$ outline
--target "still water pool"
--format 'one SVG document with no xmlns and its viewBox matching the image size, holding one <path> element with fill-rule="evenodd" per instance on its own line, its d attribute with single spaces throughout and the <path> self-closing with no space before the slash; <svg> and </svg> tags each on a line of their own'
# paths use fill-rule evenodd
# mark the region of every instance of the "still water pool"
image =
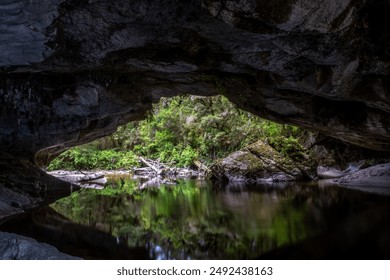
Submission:
<svg viewBox="0 0 390 280">
<path fill-rule="evenodd" d="M 298 183 L 263 185 L 223 185 L 204 180 L 179 180 L 177 185 L 150 185 L 146 188 L 140 189 L 145 180 L 128 177 L 111 177 L 103 190 L 84 189 L 56 202 L 49 207 L 45 207 L 2 226 L 1 230 L 7 229 L 34 237 L 40 241 L 53 244 L 62 251 L 88 259 L 251 259 L 259 258 L 278 259 L 377 259 L 390 257 L 390 197 L 377 195 L 338 187 L 321 187 L 314 183 Z"/>
</svg>

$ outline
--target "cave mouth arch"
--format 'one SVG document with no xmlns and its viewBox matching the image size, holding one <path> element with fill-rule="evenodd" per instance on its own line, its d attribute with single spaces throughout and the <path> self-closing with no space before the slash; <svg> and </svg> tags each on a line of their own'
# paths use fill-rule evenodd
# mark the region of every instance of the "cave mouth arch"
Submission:
<svg viewBox="0 0 390 280">
<path fill-rule="evenodd" d="M 5 32 L 13 35 L 0 38 L 4 50 L 0 55 L 0 105 L 1 149 L 42 165 L 62 151 L 113 132 L 117 126 L 142 118 L 151 105 L 161 97 L 174 96 L 183 93 L 197 95 L 223 95 L 242 109 L 276 122 L 292 124 L 311 130 L 315 130 L 350 143 L 375 150 L 390 151 L 388 60 L 385 54 L 388 33 L 386 27 L 376 28 L 386 21 L 385 16 L 389 6 L 388 1 L 369 1 L 362 3 L 346 0 L 336 4 L 331 2 L 306 4 L 301 1 L 285 1 L 283 6 L 277 0 L 266 4 L 259 1 L 233 4 L 228 1 L 129 1 L 105 2 L 47 1 L 41 5 L 31 3 L 23 6 L 22 0 L 9 5 L 4 11 L 4 18 L 11 20 L 3 26 Z M 16 12 L 24 11 L 21 23 L 12 20 Z M 28 18 L 31 13 L 38 17 Z"/>
<path fill-rule="evenodd" d="M 2 13 L 0 28 L 6 36 L 0 36 L 0 207 L 0 220 L 46 203 L 59 195 L 69 195 L 76 187 L 50 176 L 40 168 L 61 152 L 112 133 L 121 125 L 144 118 L 148 109 L 162 97 L 171 97 L 183 93 L 190 95 L 223 95 L 242 109 L 269 120 L 295 125 L 327 135 L 351 144 L 377 151 L 390 151 L 389 44 L 388 14 L 389 0 L 350 1 L 240 1 L 215 0 L 163 1 L 102 1 L 44 0 L 40 1 L 8 0 Z"/>
<path fill-rule="evenodd" d="M 7 74 L 2 76 L 2 128 L 1 138 L 3 150 L 44 166 L 59 153 L 71 147 L 86 143 L 114 132 L 119 125 L 144 118 L 147 111 L 162 97 L 172 97 L 180 94 L 208 96 L 221 95 L 226 97 L 239 108 L 269 120 L 295 125 L 307 129 L 316 131 L 365 148 L 385 151 L 389 150 L 389 121 L 386 110 L 382 110 L 369 102 L 340 100 L 313 95 L 298 91 L 278 88 L 277 84 L 282 77 L 268 72 L 259 72 L 255 74 L 236 74 L 214 71 L 179 73 L 137 72 L 108 69 L 106 70 L 56 73 L 48 72 Z"/>
<path fill-rule="evenodd" d="M 194 166 L 194 162 L 205 163 L 209 165 L 226 156 L 260 140 L 267 142 L 281 152 L 291 151 L 291 156 L 303 148 L 298 141 L 306 132 L 293 126 L 278 124 L 261 118 L 238 108 L 225 97 L 221 95 L 212 96 L 178 95 L 180 96 L 161 98 L 158 103 L 153 104 L 152 109 L 148 111 L 144 120 L 131 122 L 118 128 L 114 133 L 86 144 L 62 156 L 48 167 L 48 170 L 59 169 L 63 166 L 72 167 L 76 170 L 91 169 L 116 169 L 131 168 L 121 156 L 125 154 L 129 162 L 137 162 L 133 158 L 142 157 L 150 159 L 157 159 L 162 162 L 172 164 L 176 167 L 185 167 Z M 85 165 L 81 164 L 83 154 L 85 154 Z M 107 157 L 110 153 L 112 157 L 111 163 Z M 100 157 L 100 162 L 93 157 Z M 87 158 L 93 162 L 89 165 Z M 80 164 L 77 163 L 79 157 Z"/>
<path fill-rule="evenodd" d="M 2 75 L 1 108 L 1 153 L 2 175 L 4 180 L 0 182 L 0 188 L 7 194 L 1 198 L 7 209 L 1 217 L 7 217 L 57 198 L 59 193 L 62 197 L 70 194 L 76 187 L 48 175 L 35 164 L 44 165 L 61 152 L 73 147 L 113 133 L 118 126 L 144 118 L 147 111 L 162 97 L 172 97 L 180 94 L 208 96 L 223 95 L 240 108 L 265 118 L 280 122 L 284 122 L 319 131 L 329 135 L 367 147 L 385 151 L 390 142 L 386 140 L 390 134 L 386 133 L 389 128 L 385 111 L 368 106 L 363 102 L 336 101 L 310 96 L 304 93 L 283 89 L 274 89 L 272 74 L 254 75 L 240 75 L 213 73 L 171 74 L 167 76 L 152 72 L 142 73 L 122 72 L 111 71 L 82 71 L 78 73 L 17 73 Z M 355 123 L 350 122 L 353 117 L 355 108 L 359 108 L 359 117 Z M 345 107 L 349 108 L 347 113 L 339 114 Z"/>
</svg>

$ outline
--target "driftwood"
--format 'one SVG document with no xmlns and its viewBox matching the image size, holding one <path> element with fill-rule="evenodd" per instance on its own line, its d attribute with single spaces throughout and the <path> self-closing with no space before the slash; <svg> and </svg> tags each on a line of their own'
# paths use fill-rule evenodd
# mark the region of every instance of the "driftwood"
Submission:
<svg viewBox="0 0 390 280">
<path fill-rule="evenodd" d="M 165 179 L 159 176 L 150 179 L 140 185 L 139 188 L 141 190 L 153 187 L 160 186 L 161 184 L 168 185 L 176 185 L 177 183 L 178 182 L 174 179 Z"/>
<path fill-rule="evenodd" d="M 107 181 L 107 180 L 104 174 L 98 173 L 91 173 L 87 174 L 83 172 L 69 172 L 62 171 L 58 172 L 50 172 L 48 173 L 64 181 L 70 182 L 70 183 L 79 185 L 84 188 L 91 188 L 100 189 L 104 187 L 104 185 Z"/>
<path fill-rule="evenodd" d="M 105 181 L 105 175 L 101 174 L 93 174 L 91 175 L 86 175 L 80 179 L 79 178 L 78 182 L 83 184 L 86 183 L 95 183 Z"/>
<path fill-rule="evenodd" d="M 147 167 L 135 168 L 134 170 L 135 174 L 147 177 L 156 176 L 160 176 L 170 178 L 180 177 L 181 178 L 188 178 L 205 177 L 208 172 L 210 171 L 208 167 L 199 161 L 195 161 L 194 163 L 198 170 L 194 170 L 189 168 L 182 168 L 170 167 L 162 163 L 157 160 L 153 160 L 142 158 L 144 157 L 139 157 L 139 160 Z"/>
<path fill-rule="evenodd" d="M 141 161 L 153 170 L 158 175 L 160 175 L 164 173 L 165 168 L 161 163 L 157 164 L 157 162 L 152 162 L 154 161 L 144 159 L 143 157 L 139 157 L 140 161 Z"/>
<path fill-rule="evenodd" d="M 195 166 L 198 168 L 199 172 L 204 172 L 206 175 L 209 171 L 210 173 L 210 170 L 206 165 L 199 161 L 194 161 Z"/>
<path fill-rule="evenodd" d="M 182 168 L 170 167 L 162 163 L 158 160 L 152 160 L 139 157 L 139 161 L 143 163 L 144 167 L 136 168 L 133 170 L 135 176 L 141 177 L 147 179 L 140 187 L 140 189 L 145 189 L 145 188 L 158 186 L 162 184 L 167 185 L 172 185 L 177 184 L 177 179 L 182 178 L 204 178 L 208 168 L 198 161 L 196 165 L 198 170 L 187 168 Z"/>
</svg>

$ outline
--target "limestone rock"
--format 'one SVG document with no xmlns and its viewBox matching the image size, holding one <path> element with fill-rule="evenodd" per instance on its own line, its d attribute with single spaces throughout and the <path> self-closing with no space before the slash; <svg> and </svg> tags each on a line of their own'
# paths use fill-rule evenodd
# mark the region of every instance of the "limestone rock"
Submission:
<svg viewBox="0 0 390 280">
<path fill-rule="evenodd" d="M 333 181 L 339 184 L 344 185 L 355 187 L 366 186 L 369 188 L 372 187 L 372 188 L 379 187 L 390 188 L 390 163 L 382 164 L 376 165 L 354 172 Z"/>
<path fill-rule="evenodd" d="M 41 243 L 33 239 L 18 235 L 10 233 L 0 232 L 0 259 L 3 260 L 78 260 L 81 258 L 74 257 L 60 252 L 54 247 L 47 244 Z"/>
<path fill-rule="evenodd" d="M 378 150 L 390 150 L 389 55 L 389 33 L 388 17 L 390 6 L 387 0 L 363 1 L 342 0 L 327 2 L 321 0 L 305 1 L 258 1 L 196 0 L 100 1 L 44 0 L 36 3 L 28 0 L 6 0 L 1 2 L 0 73 L 0 148 L 44 165 L 59 153 L 73 146 L 88 142 L 114 132 L 117 126 L 143 117 L 147 109 L 162 96 L 171 96 L 183 93 L 201 95 L 223 94 L 240 107 L 268 119 L 302 126 L 360 146 Z"/>
<path fill-rule="evenodd" d="M 340 170 L 333 167 L 319 166 L 317 168 L 317 176 L 321 179 L 328 179 L 339 178 L 345 175 L 345 173 Z"/>
<path fill-rule="evenodd" d="M 291 181 L 304 180 L 308 178 L 308 168 L 283 156 L 271 147 L 262 141 L 258 141 L 242 150 L 233 153 L 224 159 L 215 164 L 212 168 L 212 176 L 221 179 L 226 179 L 231 182 L 243 181 L 248 182 L 274 182 Z"/>
<path fill-rule="evenodd" d="M 14 216 L 36 207 L 48 204 L 62 197 L 70 195 L 74 191 L 79 189 L 78 185 L 63 181 L 45 173 L 42 169 L 38 168 L 35 164 L 22 158 L 15 157 L 6 153 L 0 152 L 0 223 Z"/>
</svg>

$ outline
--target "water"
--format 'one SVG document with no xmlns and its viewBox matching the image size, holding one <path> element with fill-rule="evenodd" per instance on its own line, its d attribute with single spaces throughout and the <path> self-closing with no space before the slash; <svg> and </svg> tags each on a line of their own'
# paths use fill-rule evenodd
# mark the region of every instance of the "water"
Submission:
<svg viewBox="0 0 390 280">
<path fill-rule="evenodd" d="M 266 185 L 217 185 L 205 180 L 179 180 L 177 185 L 149 186 L 141 190 L 144 180 L 138 179 L 111 177 L 104 190 L 85 189 L 57 202 L 4 225 L 0 229 L 17 232 L 54 245 L 62 251 L 89 259 L 254 259 L 258 258 L 285 259 L 313 259 L 390 258 L 389 197 L 336 187 L 320 187 L 316 184 L 298 183 Z"/>
</svg>

